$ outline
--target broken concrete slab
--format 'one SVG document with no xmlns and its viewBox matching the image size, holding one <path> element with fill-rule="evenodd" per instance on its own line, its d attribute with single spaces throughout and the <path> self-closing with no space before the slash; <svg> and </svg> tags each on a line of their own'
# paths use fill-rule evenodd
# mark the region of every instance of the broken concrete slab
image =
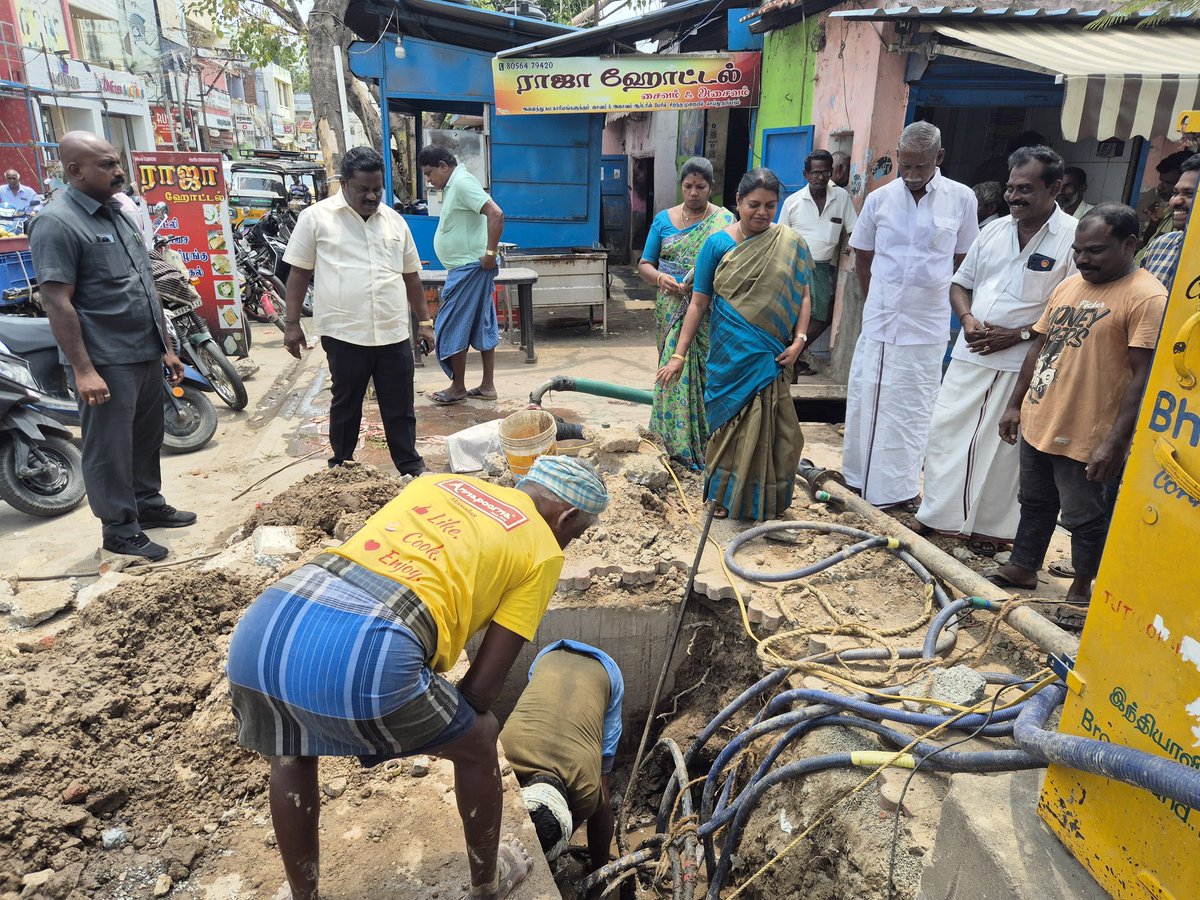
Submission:
<svg viewBox="0 0 1200 900">
<path fill-rule="evenodd" d="M 618 426 L 613 427 L 597 429 L 595 433 L 595 449 L 603 453 L 635 453 L 638 449 L 642 439 L 634 428 Z"/>
<path fill-rule="evenodd" d="M 8 578 L 0 576 L 0 613 L 6 613 L 11 611 L 11 607 L 15 592 L 12 584 Z"/>
<path fill-rule="evenodd" d="M 216 555 L 203 563 L 200 567 L 202 571 L 208 571 L 245 568 L 249 568 L 255 565 L 255 556 L 254 541 L 250 536 L 232 543 Z"/>
<path fill-rule="evenodd" d="M 255 561 L 260 565 L 276 567 L 284 561 L 298 558 L 301 552 L 295 528 L 288 526 L 264 526 L 257 527 L 251 537 L 253 544 Z"/>
<path fill-rule="evenodd" d="M 95 581 L 81 588 L 75 595 L 75 602 L 77 609 L 82 610 L 95 600 L 100 598 L 119 585 L 134 577 L 117 571 L 111 571 L 103 574 Z"/>
<path fill-rule="evenodd" d="M 929 698 L 962 706 L 972 706 L 983 700 L 987 681 L 981 673 L 969 667 L 960 665 L 946 669 L 940 668 L 934 669 Z M 937 710 L 936 706 L 930 705 L 929 710 Z"/>
<path fill-rule="evenodd" d="M 978 900 L 1105 900 L 1108 896 L 1038 817 L 1037 806 L 1043 773 L 1042 769 L 990 775 L 954 774 L 943 807 L 931 860 L 925 870 L 916 900 L 947 900 L 968 897 Z"/>
<path fill-rule="evenodd" d="M 20 628 L 31 628 L 47 620 L 72 606 L 73 599 L 68 585 L 63 582 L 45 582 L 25 586 L 11 599 L 10 620 L 13 626 Z"/>
<path fill-rule="evenodd" d="M 622 460 L 620 473 L 629 482 L 647 487 L 653 490 L 660 490 L 666 487 L 670 478 L 669 474 L 662 464 L 657 458 L 648 455 L 632 454 Z"/>
</svg>

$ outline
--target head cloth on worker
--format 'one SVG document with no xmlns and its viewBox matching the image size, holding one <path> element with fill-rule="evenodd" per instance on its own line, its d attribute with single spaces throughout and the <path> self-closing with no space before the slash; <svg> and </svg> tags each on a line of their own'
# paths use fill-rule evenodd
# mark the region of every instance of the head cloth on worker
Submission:
<svg viewBox="0 0 1200 900">
<path fill-rule="evenodd" d="M 549 779 L 533 783 L 521 790 L 526 808 L 535 824 L 544 854 L 548 862 L 552 862 L 567 849 L 574 827 L 567 799 L 556 787 L 549 783 Z M 547 819 L 547 813 L 557 825 L 557 829 Z"/>
<path fill-rule="evenodd" d="M 602 480 L 591 465 L 575 458 L 563 456 L 539 456 L 527 473 L 517 484 L 517 488 L 527 481 L 538 484 L 572 506 L 588 514 L 595 515 L 602 513 L 609 503 L 609 495 Z"/>
</svg>

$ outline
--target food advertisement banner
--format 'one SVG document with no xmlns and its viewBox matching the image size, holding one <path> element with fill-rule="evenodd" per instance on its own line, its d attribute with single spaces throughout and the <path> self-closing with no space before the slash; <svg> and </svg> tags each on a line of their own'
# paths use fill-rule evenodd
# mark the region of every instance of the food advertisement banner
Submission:
<svg viewBox="0 0 1200 900">
<path fill-rule="evenodd" d="M 167 215 L 158 233 L 168 236 L 180 236 L 185 239 L 171 245 L 182 257 L 203 304 L 199 312 L 208 324 L 211 333 L 227 356 L 245 356 L 248 350 L 242 312 L 221 156 L 214 154 L 176 152 L 133 152 L 132 157 L 139 189 L 150 207 L 161 202 L 167 205 Z"/>
<path fill-rule="evenodd" d="M 636 55 L 616 57 L 586 57 L 547 59 L 493 59 L 495 110 L 498 115 L 621 112 L 758 106 L 759 100 L 761 54 L 757 52 L 731 52 L 699 55 Z"/>
</svg>

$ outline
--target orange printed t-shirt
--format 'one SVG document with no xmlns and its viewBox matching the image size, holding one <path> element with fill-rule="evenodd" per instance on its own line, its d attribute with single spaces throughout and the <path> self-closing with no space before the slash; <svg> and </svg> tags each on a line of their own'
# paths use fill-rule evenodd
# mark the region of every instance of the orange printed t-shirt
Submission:
<svg viewBox="0 0 1200 900">
<path fill-rule="evenodd" d="M 1022 407 L 1021 436 L 1036 449 L 1049 454 L 1066 456 L 1086 464 L 1097 445 L 1107 437 L 1115 422 L 1122 397 L 1132 377 L 1127 348 L 1155 348 L 1166 302 L 1166 292 L 1161 282 L 1141 268 L 1110 283 L 1093 285 L 1077 274 L 1064 280 L 1053 292 L 1034 330 L 1047 336 Z"/>
<path fill-rule="evenodd" d="M 362 529 L 332 552 L 408 586 L 419 597 L 437 624 L 438 648 L 430 664 L 435 671 L 447 671 L 454 665 L 469 638 L 492 621 L 528 640 L 532 640 L 561 574 L 564 556 L 552 532 L 526 493 L 465 476 L 426 476 L 417 479 L 367 521 Z"/>
</svg>

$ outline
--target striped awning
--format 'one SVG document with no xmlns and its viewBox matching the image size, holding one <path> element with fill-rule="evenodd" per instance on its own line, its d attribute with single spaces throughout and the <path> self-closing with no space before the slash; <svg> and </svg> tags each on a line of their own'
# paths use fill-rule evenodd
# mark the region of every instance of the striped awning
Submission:
<svg viewBox="0 0 1200 900">
<path fill-rule="evenodd" d="M 974 24 L 933 20 L 926 25 L 942 36 L 1012 59 L 1014 67 L 1044 71 L 1061 75 L 1066 85 L 1061 121 L 1064 138 L 1069 141 L 1115 138 L 1125 140 L 1135 136 L 1180 138 L 1177 126 L 1180 111 L 1200 108 L 1200 27 L 1117 28 L 1089 31 L 1077 26 L 991 22 Z"/>
</svg>

